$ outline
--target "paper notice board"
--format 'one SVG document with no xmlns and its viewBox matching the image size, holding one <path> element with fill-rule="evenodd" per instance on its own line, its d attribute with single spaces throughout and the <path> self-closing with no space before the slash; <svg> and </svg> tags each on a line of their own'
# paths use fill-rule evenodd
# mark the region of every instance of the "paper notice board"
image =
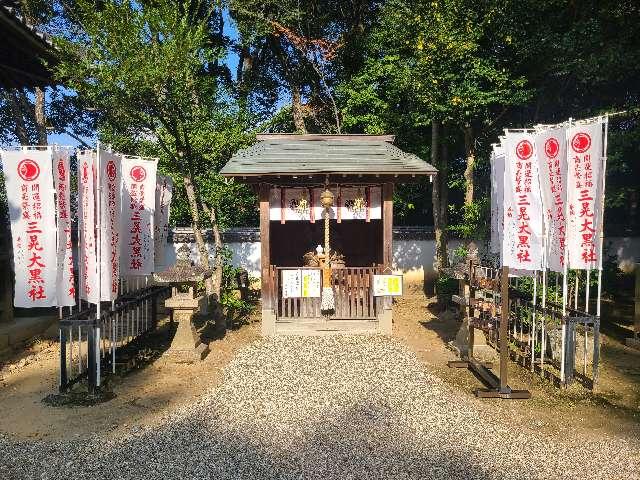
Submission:
<svg viewBox="0 0 640 480">
<path fill-rule="evenodd" d="M 321 271 L 316 269 L 293 269 L 289 270 L 282 270 L 282 298 L 319 298 L 321 291 Z"/>
<path fill-rule="evenodd" d="M 373 275 L 373 284 L 374 296 L 403 296 L 403 275 L 398 275 L 388 274 L 386 275 Z"/>
</svg>

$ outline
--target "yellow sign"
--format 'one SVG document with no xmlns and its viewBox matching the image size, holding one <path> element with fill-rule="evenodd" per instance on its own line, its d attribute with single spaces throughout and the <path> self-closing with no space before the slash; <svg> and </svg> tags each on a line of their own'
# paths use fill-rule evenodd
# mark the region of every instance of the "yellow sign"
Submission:
<svg viewBox="0 0 640 480">
<path fill-rule="evenodd" d="M 374 296 L 403 296 L 403 275 L 374 275 L 373 287 L 374 291 Z"/>
</svg>

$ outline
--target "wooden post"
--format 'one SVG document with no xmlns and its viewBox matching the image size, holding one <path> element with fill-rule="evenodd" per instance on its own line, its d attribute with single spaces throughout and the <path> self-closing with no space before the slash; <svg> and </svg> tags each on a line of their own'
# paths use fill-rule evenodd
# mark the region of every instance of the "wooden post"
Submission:
<svg viewBox="0 0 640 480">
<path fill-rule="evenodd" d="M 393 260 L 393 193 L 394 187 L 393 183 L 384 183 L 382 189 L 382 214 L 383 230 L 382 234 L 383 240 L 383 256 L 382 254 L 384 271 L 388 274 L 387 269 L 391 269 Z M 378 312 L 378 331 L 383 334 L 392 335 L 392 297 L 384 297 L 381 302 L 383 310 Z"/>
<path fill-rule="evenodd" d="M 475 289 L 473 285 L 475 277 L 475 268 L 473 260 L 469 260 L 468 264 L 469 268 L 469 281 L 466 286 L 465 293 L 465 298 L 468 298 L 467 313 L 468 339 L 468 348 L 467 357 L 470 359 L 474 357 L 474 353 L 475 333 L 472 320 L 475 315 L 475 310 L 472 304 L 473 300 L 475 297 Z"/>
<path fill-rule="evenodd" d="M 635 296 L 634 300 L 635 304 L 634 315 L 634 336 L 636 340 L 640 340 L 640 263 L 635 263 Z"/>
<path fill-rule="evenodd" d="M 271 335 L 275 334 L 275 319 L 274 306 L 272 301 L 273 297 L 273 286 L 270 273 L 271 269 L 270 256 L 270 208 L 269 203 L 270 185 L 262 183 L 259 188 L 260 222 L 261 264 L 261 290 L 262 312 L 262 331 L 263 335 Z"/>
<path fill-rule="evenodd" d="M 508 386 L 508 364 L 509 356 L 508 333 L 509 311 L 509 267 L 503 265 L 501 275 L 501 318 L 499 328 L 499 346 L 500 360 L 499 393 L 507 393 L 511 390 Z"/>
<path fill-rule="evenodd" d="M 383 224 L 383 264 L 385 268 L 392 266 L 393 244 L 393 193 L 394 187 L 393 183 L 385 183 L 382 190 L 383 212 L 382 216 Z"/>
</svg>

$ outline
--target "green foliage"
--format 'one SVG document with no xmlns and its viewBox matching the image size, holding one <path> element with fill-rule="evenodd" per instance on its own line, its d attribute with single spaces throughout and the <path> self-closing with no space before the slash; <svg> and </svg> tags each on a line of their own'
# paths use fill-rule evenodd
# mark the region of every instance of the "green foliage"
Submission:
<svg viewBox="0 0 640 480">
<path fill-rule="evenodd" d="M 57 43 L 64 56 L 56 70 L 59 77 L 78 92 L 97 113 L 102 140 L 111 143 L 116 150 L 160 157 L 160 171 L 173 177 L 177 187 L 172 210 L 172 223 L 191 224 L 191 216 L 182 187 L 185 175 L 191 177 L 202 201 L 219 208 L 221 226 L 253 221 L 255 214 L 249 206 L 254 197 L 246 188 L 225 181 L 216 173 L 237 149 L 249 144 L 253 137 L 250 127 L 251 118 L 233 102 L 226 79 L 229 75 L 219 63 L 226 54 L 222 44 L 211 41 L 218 33 L 211 25 L 220 13 L 216 5 L 203 2 L 162 0 L 137 4 L 112 0 L 101 3 L 101 8 L 96 9 L 93 0 L 78 0 L 74 9 L 81 33 L 58 39 Z"/>
<path fill-rule="evenodd" d="M 238 288 L 237 281 L 239 274 L 244 270 L 240 267 L 233 266 L 231 262 L 231 252 L 227 247 L 223 247 L 218 253 L 221 257 L 223 267 L 220 302 L 228 319 L 235 321 L 246 321 L 246 318 L 256 309 L 256 303 L 254 298 L 242 299 L 235 294 Z"/>
<path fill-rule="evenodd" d="M 487 238 L 489 233 L 490 201 L 489 197 L 484 197 L 469 204 L 458 207 L 454 205 L 449 206 L 451 216 L 457 216 L 459 221 L 448 226 L 449 231 L 456 233 L 459 238 L 480 241 Z"/>
<path fill-rule="evenodd" d="M 460 293 L 459 292 L 459 282 L 456 278 L 445 275 L 440 275 L 436 281 L 435 288 L 437 295 L 442 296 L 448 296 Z"/>
</svg>

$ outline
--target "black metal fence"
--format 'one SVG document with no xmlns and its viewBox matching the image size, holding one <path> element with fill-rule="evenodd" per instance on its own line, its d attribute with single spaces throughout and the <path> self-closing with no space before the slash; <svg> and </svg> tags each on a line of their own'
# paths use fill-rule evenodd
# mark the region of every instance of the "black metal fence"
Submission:
<svg viewBox="0 0 640 480">
<path fill-rule="evenodd" d="M 115 302 L 102 302 L 99 319 L 95 304 L 61 319 L 59 329 L 60 351 L 60 374 L 59 389 L 61 393 L 67 392 L 75 383 L 87 378 L 90 393 L 94 392 L 100 387 L 102 378 L 109 369 L 114 373 L 119 350 L 156 327 L 158 302 L 167 298 L 171 287 L 154 285 L 120 295 Z"/>
</svg>

